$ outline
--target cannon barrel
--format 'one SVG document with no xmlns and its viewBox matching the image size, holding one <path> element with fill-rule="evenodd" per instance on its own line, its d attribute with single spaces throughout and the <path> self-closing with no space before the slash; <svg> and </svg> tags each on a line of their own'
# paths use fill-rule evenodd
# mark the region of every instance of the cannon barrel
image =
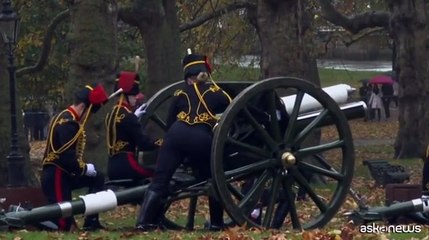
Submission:
<svg viewBox="0 0 429 240">
<path fill-rule="evenodd" d="M 353 102 L 345 104 L 340 106 L 340 108 L 345 115 L 348 120 L 356 119 L 365 117 L 365 116 L 367 112 L 367 107 L 364 101 L 359 101 L 357 102 Z M 305 127 L 306 126 L 318 116 L 321 112 L 321 110 L 316 111 L 302 114 L 298 116 L 298 120 L 299 126 Z M 331 125 L 333 124 L 333 117 L 328 115 L 323 119 L 319 122 L 317 126 L 319 127 Z"/>
<path fill-rule="evenodd" d="M 375 207 L 352 212 L 346 213 L 349 217 L 356 222 L 361 223 L 376 221 L 381 221 L 385 219 L 398 217 L 401 216 L 411 216 L 416 213 L 425 213 L 429 212 L 429 200 L 423 199 L 417 198 L 419 199 L 414 199 L 409 201 L 396 203 L 389 206 L 379 207 Z"/>
<path fill-rule="evenodd" d="M 323 88 L 321 89 L 327 94 L 339 105 L 341 105 L 346 103 L 351 92 L 356 90 L 350 86 L 346 84 L 339 84 Z M 316 110 L 321 108 L 321 103 L 308 94 L 305 94 L 302 100 L 302 104 L 300 108 L 300 113 L 308 112 Z M 282 101 L 286 104 L 286 111 L 290 114 L 293 108 L 293 104 L 288 103 L 294 103 L 297 95 L 290 95 L 292 96 L 281 97 Z"/>
<path fill-rule="evenodd" d="M 82 196 L 77 200 L 52 204 L 30 210 L 16 211 L 6 213 L 4 217 L 0 217 L 0 225 L 7 225 L 17 227 L 23 227 L 28 224 L 66 217 L 67 217 L 79 214 L 89 215 L 114 209 L 118 206 L 141 200 L 143 197 L 148 185 L 141 186 L 130 188 L 124 190 L 113 192 L 112 190 L 108 190 Z"/>
</svg>

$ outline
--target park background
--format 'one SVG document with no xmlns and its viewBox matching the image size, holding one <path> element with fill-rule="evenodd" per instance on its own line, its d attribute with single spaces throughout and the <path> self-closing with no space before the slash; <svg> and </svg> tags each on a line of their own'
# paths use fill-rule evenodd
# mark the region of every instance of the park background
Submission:
<svg viewBox="0 0 429 240">
<path fill-rule="evenodd" d="M 31 1 L 13 1 L 14 7 L 19 10 L 23 22 L 20 42 L 16 51 L 19 101 L 20 110 L 36 108 L 24 105 L 27 101 L 35 105 L 50 105 L 53 112 L 67 103 L 67 96 L 72 90 L 67 87 L 79 81 L 83 82 L 112 77 L 115 71 L 105 71 L 97 65 L 109 57 L 108 47 L 113 46 L 96 37 L 95 44 L 106 47 L 100 50 L 91 45 L 87 54 L 77 51 L 68 41 L 74 44 L 80 40 L 71 26 L 81 26 L 85 19 L 79 19 L 79 14 L 83 14 L 84 4 L 47 1 L 42 4 Z M 233 23 L 245 23 L 239 12 L 223 22 L 219 29 L 219 20 L 184 32 L 181 37 L 181 47 L 177 48 L 178 53 L 173 57 L 167 55 L 171 62 L 158 62 L 159 72 L 170 68 L 170 64 L 175 64 L 175 70 L 180 69 L 177 58 L 182 56 L 188 46 L 197 51 L 210 55 L 215 61 L 214 79 L 219 80 L 259 80 L 262 74 L 259 69 L 241 67 L 243 56 L 254 55 L 262 51 L 257 35 L 250 25 L 234 25 Z M 420 178 L 421 161 L 417 158 L 407 158 L 400 160 L 392 160 L 393 152 L 392 142 L 397 136 L 399 125 L 393 117 L 387 122 L 365 122 L 358 120 L 351 121 L 350 125 L 356 142 L 356 175 L 353 187 L 361 190 L 363 196 L 367 193 L 370 203 L 376 205 L 383 204 L 383 190 L 373 186 L 366 167 L 361 165 L 362 161 L 368 159 L 388 159 L 406 166 L 412 174 L 411 183 L 418 183 Z M 328 25 L 328 35 L 321 35 L 322 41 L 316 43 L 312 56 L 322 59 L 333 58 L 337 61 L 334 68 L 346 64 L 348 60 L 366 60 L 366 64 L 372 64 L 374 59 L 391 62 L 395 65 L 395 48 L 389 33 L 379 28 L 372 31 L 364 31 L 362 35 L 355 38 L 346 31 Z M 150 75 L 150 49 L 140 33 L 141 29 L 120 22 L 116 25 L 118 44 L 114 67 L 115 70 L 134 69 L 133 56 L 138 55 L 144 59 L 139 72 L 147 82 L 144 89 L 149 97 L 161 86 L 165 86 L 166 82 L 160 81 L 156 87 L 150 86 Z M 328 70 L 320 68 L 318 73 L 321 86 L 327 86 L 337 83 L 346 83 L 358 87 L 360 84 L 359 80 L 371 77 L 379 72 L 364 72 L 351 70 Z M 335 4 L 344 14 L 372 10 L 387 10 L 392 11 L 384 1 L 368 1 L 373 4 L 368 8 L 367 2 L 346 1 Z M 67 24 L 59 25 L 53 32 L 56 37 L 49 39 L 52 44 L 52 53 L 48 51 L 49 61 L 44 60 L 41 51 L 46 49 L 44 37 L 50 30 L 54 19 L 64 18 L 64 13 L 68 8 L 74 14 Z M 33 142 L 27 145 L 24 138 L 21 144 L 27 159 L 32 159 L 32 169 L 38 169 L 41 154 L 36 150 L 42 148 L 43 142 Z M 117 213 L 113 213 L 111 225 L 118 226 L 125 225 L 132 226 L 133 218 L 128 218 L 135 209 L 120 208 Z M 4 114 L 1 144 L 3 156 L 7 156 L 9 139 L 8 116 Z M 194 9 L 178 0 L 180 20 L 185 23 L 193 19 L 192 14 Z M 341 230 L 346 224 L 333 221 L 336 225 L 321 232 L 327 233 L 331 230 Z M 79 72 L 75 67 L 80 64 L 88 67 L 87 71 L 98 72 L 85 76 L 85 71 Z M 349 57 L 337 55 L 346 53 L 348 49 L 352 49 Z M 100 1 L 88 1 L 86 7 L 92 4 L 101 4 Z M 181 81 L 177 74 L 168 81 Z M 7 75 L 2 67 L 2 79 L 7 79 Z M 122 6 L 132 1 L 117 1 Z M 8 95 L 7 88 L 3 88 L 4 96 Z M 101 233 L 101 237 L 107 237 L 110 233 Z M 37 182 L 37 170 L 34 178 L 29 179 Z M 376 36 L 371 40 L 365 39 L 368 36 Z M 285 68 L 284 74 L 288 75 L 289 68 Z M 2 61 L 0 66 L 6 66 L 6 61 Z M 41 58 L 46 66 L 40 66 Z M 8 102 L 4 100 L 4 106 L 8 106 Z M 292 69 L 289 74 L 296 75 Z M 128 221 L 122 221 L 125 215 Z M 26 233 L 17 233 L 17 237 Z M 293 64 L 285 65 L 293 68 Z M 300 237 L 303 233 L 295 233 Z M 192 1 L 191 5 L 199 2 Z M 98 55 L 97 51 L 104 54 Z M 97 32 L 97 36 L 103 35 Z M 94 66 L 93 70 L 88 66 Z M 373 140 L 379 138 L 379 142 Z M 5 172 L 5 166 L 1 172 Z"/>
</svg>

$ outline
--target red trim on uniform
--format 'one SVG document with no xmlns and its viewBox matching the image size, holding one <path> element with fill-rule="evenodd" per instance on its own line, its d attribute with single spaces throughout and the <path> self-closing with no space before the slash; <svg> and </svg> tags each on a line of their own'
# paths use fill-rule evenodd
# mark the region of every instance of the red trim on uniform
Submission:
<svg viewBox="0 0 429 240">
<path fill-rule="evenodd" d="M 71 107 L 68 107 L 67 110 L 71 113 L 73 117 L 76 121 L 80 121 L 80 117 L 76 111 Z"/>
<path fill-rule="evenodd" d="M 139 165 L 137 161 L 136 162 L 135 157 L 133 153 L 127 153 L 127 158 L 129 163 L 132 168 L 133 169 L 140 174 L 146 177 L 152 177 L 153 175 L 153 171 L 148 169 L 146 169 Z"/>
<path fill-rule="evenodd" d="M 62 170 L 58 168 L 56 168 L 55 171 L 55 178 L 54 183 L 55 187 L 55 197 L 58 203 L 64 201 L 62 187 Z M 66 221 L 64 218 L 60 218 L 62 219 L 59 219 L 59 230 L 66 230 Z"/>
<path fill-rule="evenodd" d="M 131 111 L 132 108 L 131 107 L 127 102 L 123 101 L 122 102 L 120 105 L 120 106 L 125 108 L 129 111 Z"/>
</svg>

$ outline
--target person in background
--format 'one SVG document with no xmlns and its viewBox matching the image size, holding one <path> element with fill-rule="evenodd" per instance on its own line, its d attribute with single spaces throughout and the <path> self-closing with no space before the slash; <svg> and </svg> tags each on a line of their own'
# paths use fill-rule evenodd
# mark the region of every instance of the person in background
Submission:
<svg viewBox="0 0 429 240">
<path fill-rule="evenodd" d="M 368 106 L 370 96 L 371 96 L 372 89 L 371 88 L 368 84 L 367 80 L 362 80 L 362 85 L 359 89 L 359 94 L 361 102 L 362 100 Z M 364 121 L 367 121 L 369 117 L 370 113 L 368 111 L 365 115 Z"/>
<path fill-rule="evenodd" d="M 381 119 L 381 110 L 383 107 L 383 103 L 381 98 L 381 94 L 377 85 L 375 83 L 372 88 L 372 92 L 369 101 L 369 105 L 371 113 L 371 120 L 378 118 L 378 121 L 382 120 Z"/>
<path fill-rule="evenodd" d="M 107 143 L 109 156 L 108 163 L 108 176 L 109 180 L 132 179 L 137 181 L 151 177 L 154 170 L 141 166 L 138 162 L 136 155 L 137 151 L 148 151 L 157 149 L 161 145 L 162 140 L 155 141 L 143 134 L 140 122 L 134 112 L 137 106 L 137 96 L 142 96 L 139 89 L 139 75 L 134 72 L 121 71 L 118 75 L 115 85 L 115 92 L 122 88 L 118 101 L 107 115 L 105 119 Z"/>
<path fill-rule="evenodd" d="M 392 100 L 395 104 L 395 107 L 398 107 L 398 103 L 399 89 L 399 84 L 397 80 L 395 80 L 393 84 L 393 95 Z"/>
<path fill-rule="evenodd" d="M 385 113 L 385 115 L 386 119 L 390 118 L 390 103 L 393 96 L 394 90 L 392 84 L 382 84 L 381 89 L 382 97 L 382 101 Z"/>
<path fill-rule="evenodd" d="M 93 193 L 104 190 L 104 174 L 97 169 L 94 164 L 84 162 L 83 156 L 86 140 L 86 136 L 84 128 L 89 116 L 97 111 L 108 99 L 107 95 L 101 84 L 94 84 L 85 86 L 82 90 L 76 92 L 74 103 L 66 109 L 54 116 L 49 127 L 48 137 L 42 165 L 41 183 L 42 189 L 49 203 L 58 203 L 72 200 L 72 190 L 88 187 L 88 193 Z M 90 230 L 103 229 L 104 227 L 100 224 L 98 214 L 94 214 L 86 217 L 83 225 L 84 230 Z M 64 231 L 70 231 L 76 224 L 73 217 L 68 217 L 55 220 L 59 230 Z"/>
<path fill-rule="evenodd" d="M 369 99 L 371 88 L 369 86 L 366 80 L 362 80 L 362 85 L 359 89 L 359 92 L 360 100 L 365 102 L 367 103 Z"/>
<path fill-rule="evenodd" d="M 145 231 L 152 230 L 159 227 L 160 221 L 159 217 L 162 213 L 163 201 L 168 195 L 169 183 L 176 170 L 186 157 L 193 168 L 197 171 L 196 178 L 200 181 L 211 177 L 210 160 L 210 154 L 211 150 L 213 129 L 218 121 L 216 114 L 224 111 L 231 101 L 229 95 L 213 82 L 209 84 L 211 68 L 207 61 L 207 57 L 195 54 L 188 54 L 183 60 L 184 79 L 186 83 L 184 88 L 176 91 L 168 113 L 167 122 L 168 129 L 164 138 L 164 142 L 159 151 L 157 162 L 157 167 L 151 184 L 145 194 L 137 221 L 136 226 L 137 230 Z M 210 223 L 208 228 L 214 231 L 223 229 L 223 205 L 210 195 L 209 200 Z"/>
</svg>

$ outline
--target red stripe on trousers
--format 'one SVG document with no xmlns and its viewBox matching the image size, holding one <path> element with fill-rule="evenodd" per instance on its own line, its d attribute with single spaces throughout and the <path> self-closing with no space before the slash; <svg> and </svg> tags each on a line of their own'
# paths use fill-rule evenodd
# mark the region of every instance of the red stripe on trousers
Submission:
<svg viewBox="0 0 429 240">
<path fill-rule="evenodd" d="M 55 183 L 54 181 L 55 189 L 55 194 L 57 202 L 61 202 L 65 200 L 64 199 L 62 189 L 62 170 L 58 168 L 56 168 L 55 171 Z M 66 226 L 66 222 L 64 218 L 60 218 L 62 219 L 59 219 L 59 230 L 65 230 Z"/>
<path fill-rule="evenodd" d="M 144 177 L 149 177 L 153 176 L 153 171 L 146 169 L 140 166 L 136 160 L 135 161 L 135 157 L 133 153 L 128 153 L 127 156 L 128 161 L 130 165 L 132 168 L 133 169 L 141 175 L 146 176 Z"/>
</svg>

